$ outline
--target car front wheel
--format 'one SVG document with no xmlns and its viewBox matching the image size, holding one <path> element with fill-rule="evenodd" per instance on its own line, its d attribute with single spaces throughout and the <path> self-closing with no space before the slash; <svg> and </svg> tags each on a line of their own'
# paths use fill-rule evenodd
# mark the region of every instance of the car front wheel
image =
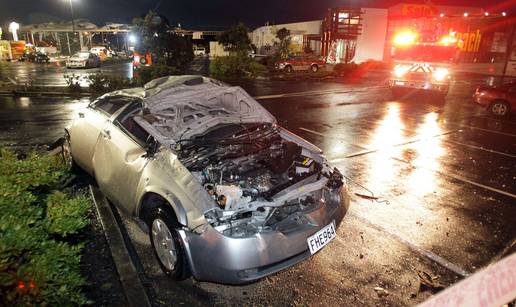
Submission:
<svg viewBox="0 0 516 307">
<path fill-rule="evenodd" d="M 313 72 L 317 72 L 319 69 L 318 65 L 314 64 L 311 66 L 311 71 Z"/>
<path fill-rule="evenodd" d="M 179 225 L 174 217 L 168 211 L 159 207 L 154 209 L 149 216 L 150 240 L 154 252 L 162 270 L 171 278 L 177 280 L 185 280 L 189 275 L 189 269 L 181 239 L 176 229 Z"/>
<path fill-rule="evenodd" d="M 490 109 L 491 113 L 496 116 L 499 117 L 504 117 L 508 115 L 509 114 L 510 108 L 508 103 L 504 101 L 495 101 L 491 104 Z"/>
<path fill-rule="evenodd" d="M 292 66 L 290 65 L 288 65 L 284 68 L 287 73 L 291 73 L 293 70 Z"/>
</svg>

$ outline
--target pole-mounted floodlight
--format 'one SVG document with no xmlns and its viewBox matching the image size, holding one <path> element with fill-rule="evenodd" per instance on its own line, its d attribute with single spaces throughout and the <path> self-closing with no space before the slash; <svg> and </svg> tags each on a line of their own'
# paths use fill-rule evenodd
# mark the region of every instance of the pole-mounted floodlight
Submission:
<svg viewBox="0 0 516 307">
<path fill-rule="evenodd" d="M 9 26 L 9 30 L 12 34 L 13 35 L 13 39 L 14 41 L 18 41 L 18 36 L 17 32 L 19 29 L 19 24 L 15 22 L 11 22 Z"/>
<path fill-rule="evenodd" d="M 70 8 L 71 15 L 72 21 L 72 28 L 74 34 L 75 32 L 75 28 L 74 13 L 73 4 L 73 0 L 68 0 Z"/>
</svg>

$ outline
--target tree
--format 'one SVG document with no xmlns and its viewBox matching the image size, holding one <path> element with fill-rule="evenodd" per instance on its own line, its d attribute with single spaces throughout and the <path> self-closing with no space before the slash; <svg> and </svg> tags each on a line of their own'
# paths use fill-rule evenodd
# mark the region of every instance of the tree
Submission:
<svg viewBox="0 0 516 307">
<path fill-rule="evenodd" d="M 139 40 L 135 48 L 137 52 L 142 54 L 151 53 L 157 59 L 157 63 L 174 67 L 180 70 L 184 70 L 189 62 L 193 61 L 194 55 L 191 40 L 183 36 L 180 36 L 173 32 L 168 21 L 165 17 L 159 15 L 152 11 L 142 18 L 135 18 L 133 21 L 135 34 Z"/>
<path fill-rule="evenodd" d="M 277 58 L 285 58 L 289 55 L 290 49 L 291 39 L 290 32 L 291 31 L 284 27 L 279 29 L 276 32 L 276 37 L 279 41 L 279 43 L 277 49 Z"/>
<path fill-rule="evenodd" d="M 249 30 L 243 23 L 239 23 L 239 24 L 219 34 L 217 38 L 218 42 L 222 44 L 227 51 L 234 53 L 246 53 L 250 50 L 251 41 L 248 34 Z"/>
</svg>

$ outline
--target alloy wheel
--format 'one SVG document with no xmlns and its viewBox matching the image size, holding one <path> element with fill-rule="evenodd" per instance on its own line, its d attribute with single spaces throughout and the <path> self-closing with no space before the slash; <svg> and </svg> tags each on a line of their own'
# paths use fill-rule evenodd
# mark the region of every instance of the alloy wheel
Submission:
<svg viewBox="0 0 516 307">
<path fill-rule="evenodd" d="M 491 109 L 493 113 L 494 114 L 498 116 L 504 116 L 507 114 L 508 108 L 504 103 L 494 103 Z"/>
<path fill-rule="evenodd" d="M 155 250 L 158 257 L 163 266 L 165 266 L 169 270 L 174 270 L 177 262 L 177 252 L 173 237 L 171 232 L 164 221 L 158 218 L 153 221 L 152 225 L 151 234 Z"/>
</svg>

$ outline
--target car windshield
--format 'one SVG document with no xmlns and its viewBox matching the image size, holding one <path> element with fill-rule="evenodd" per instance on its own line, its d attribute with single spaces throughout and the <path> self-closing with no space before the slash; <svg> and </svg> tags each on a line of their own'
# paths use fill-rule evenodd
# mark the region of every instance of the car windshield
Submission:
<svg viewBox="0 0 516 307">
<path fill-rule="evenodd" d="M 73 56 L 76 57 L 85 59 L 89 57 L 89 53 L 85 52 L 80 52 L 78 53 L 77 53 Z"/>
</svg>

